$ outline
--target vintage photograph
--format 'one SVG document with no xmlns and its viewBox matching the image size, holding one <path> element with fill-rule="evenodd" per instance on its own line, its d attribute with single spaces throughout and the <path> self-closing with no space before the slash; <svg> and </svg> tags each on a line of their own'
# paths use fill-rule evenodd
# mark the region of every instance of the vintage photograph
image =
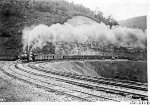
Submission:
<svg viewBox="0 0 150 105">
<path fill-rule="evenodd" d="M 0 0 L 0 102 L 131 102 L 148 102 L 148 91 L 147 46 L 147 20 L 148 2 L 140 0 L 135 1 L 131 0 Z"/>
</svg>

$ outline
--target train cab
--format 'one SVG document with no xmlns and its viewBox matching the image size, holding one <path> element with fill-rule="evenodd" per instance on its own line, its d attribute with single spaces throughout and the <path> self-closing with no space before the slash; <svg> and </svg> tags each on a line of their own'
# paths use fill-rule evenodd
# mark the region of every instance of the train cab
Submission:
<svg viewBox="0 0 150 105">
<path fill-rule="evenodd" d="M 19 58 L 22 60 L 27 60 L 28 58 L 28 57 L 27 53 L 23 53 L 19 55 Z"/>
</svg>

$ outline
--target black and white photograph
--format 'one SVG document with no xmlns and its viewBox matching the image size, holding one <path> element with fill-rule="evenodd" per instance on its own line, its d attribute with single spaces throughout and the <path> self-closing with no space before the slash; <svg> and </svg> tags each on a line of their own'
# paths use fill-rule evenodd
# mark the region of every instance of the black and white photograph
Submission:
<svg viewBox="0 0 150 105">
<path fill-rule="evenodd" d="M 148 104 L 148 60 L 147 27 L 149 2 L 146 0 L 0 0 L 0 102 L 71 102 L 112 102 L 119 103 L 126 102 L 130 105 L 143 104 Z"/>
</svg>

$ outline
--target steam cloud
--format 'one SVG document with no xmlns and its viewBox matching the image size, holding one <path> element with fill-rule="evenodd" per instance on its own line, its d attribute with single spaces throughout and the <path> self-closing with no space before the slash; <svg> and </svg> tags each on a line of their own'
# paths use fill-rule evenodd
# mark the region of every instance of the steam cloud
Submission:
<svg viewBox="0 0 150 105">
<path fill-rule="evenodd" d="M 137 47 L 145 48 L 146 46 L 146 42 L 147 38 L 146 31 L 144 33 L 142 30 L 138 29 L 134 29 L 123 27 L 118 26 L 113 28 L 114 29 L 109 29 L 105 24 L 101 23 L 101 24 L 94 21 L 88 18 L 79 16 L 68 20 L 68 21 L 63 24 L 59 24 L 59 23 L 51 25 L 50 27 L 43 24 L 41 24 L 37 26 L 28 27 L 23 29 L 23 49 L 24 51 L 28 50 L 32 51 L 32 50 L 37 48 L 41 48 L 46 45 L 47 42 L 52 42 L 52 43 L 60 41 L 69 42 L 73 42 L 77 41 L 78 42 L 83 43 L 87 41 L 97 41 L 101 42 L 102 41 L 108 43 L 106 42 L 113 43 L 118 43 L 120 46 Z"/>
</svg>

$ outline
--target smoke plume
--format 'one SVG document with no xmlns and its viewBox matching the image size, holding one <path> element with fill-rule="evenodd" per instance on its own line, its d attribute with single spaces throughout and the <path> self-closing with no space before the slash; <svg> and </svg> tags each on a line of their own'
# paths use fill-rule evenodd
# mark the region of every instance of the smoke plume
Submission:
<svg viewBox="0 0 150 105">
<path fill-rule="evenodd" d="M 24 51 L 28 50 L 32 51 L 34 49 L 39 48 L 43 48 L 43 46 L 45 46 L 47 42 L 52 42 L 52 43 L 60 41 L 69 42 L 78 42 L 83 43 L 87 41 L 97 41 L 102 42 L 100 41 L 111 43 L 117 43 L 121 46 L 134 47 L 138 47 L 145 48 L 146 46 L 146 40 L 147 38 L 146 33 L 139 29 L 134 29 L 123 27 L 118 26 L 111 29 L 104 24 L 102 22 L 101 24 L 94 21 L 86 17 L 78 16 L 75 17 L 69 20 L 63 24 L 59 24 L 59 23 L 51 25 L 52 26 L 47 26 L 43 24 L 41 24 L 37 26 L 27 27 L 23 29 L 23 49 Z"/>
</svg>

